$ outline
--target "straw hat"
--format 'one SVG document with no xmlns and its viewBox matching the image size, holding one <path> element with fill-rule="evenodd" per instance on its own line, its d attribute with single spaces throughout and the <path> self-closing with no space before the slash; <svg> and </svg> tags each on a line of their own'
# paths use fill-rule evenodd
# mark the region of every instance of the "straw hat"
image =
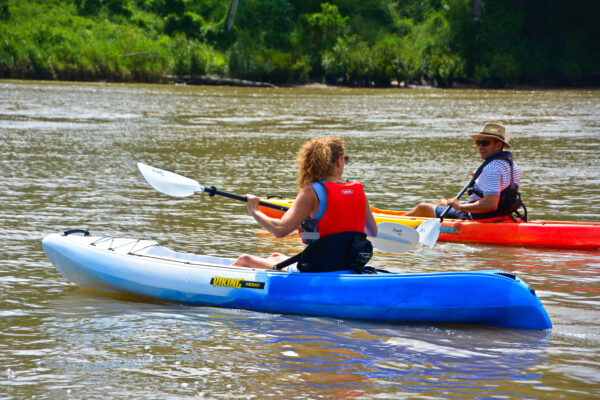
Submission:
<svg viewBox="0 0 600 400">
<path fill-rule="evenodd" d="M 475 140 L 483 138 L 494 138 L 503 142 L 506 148 L 511 148 L 509 141 L 511 136 L 511 132 L 506 130 L 504 126 L 496 123 L 489 122 L 485 124 L 480 133 L 469 135 Z"/>
</svg>

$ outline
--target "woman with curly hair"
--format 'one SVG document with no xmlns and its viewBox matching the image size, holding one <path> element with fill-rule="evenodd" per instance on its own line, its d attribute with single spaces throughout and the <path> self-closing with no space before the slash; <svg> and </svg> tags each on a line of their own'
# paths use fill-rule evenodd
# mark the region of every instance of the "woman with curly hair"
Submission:
<svg viewBox="0 0 600 400">
<path fill-rule="evenodd" d="M 352 231 L 366 241 L 364 233 L 374 237 L 377 233 L 377 226 L 364 192 L 362 183 L 358 181 L 347 181 L 341 177 L 345 166 L 350 160 L 345 151 L 345 142 L 339 137 L 326 136 L 321 138 L 314 138 L 303 144 L 296 158 L 298 169 L 297 188 L 299 192 L 293 204 L 281 219 L 269 217 L 259 210 L 259 198 L 247 193 L 247 207 L 249 212 L 261 226 L 280 239 L 299 228 L 302 239 L 305 243 L 310 245 L 325 237 L 333 235 L 341 240 L 329 240 L 325 243 L 332 248 L 323 253 L 325 260 L 327 253 L 345 251 L 349 243 L 340 243 L 349 235 L 338 235 Z M 271 269 L 289 257 L 276 253 L 267 258 L 244 254 L 237 259 L 234 265 L 265 269 Z M 288 272 L 296 271 L 311 272 L 308 266 L 304 267 L 289 265 Z M 349 269 L 344 265 L 338 265 L 336 269 Z M 355 240 L 350 234 L 350 239 Z"/>
</svg>

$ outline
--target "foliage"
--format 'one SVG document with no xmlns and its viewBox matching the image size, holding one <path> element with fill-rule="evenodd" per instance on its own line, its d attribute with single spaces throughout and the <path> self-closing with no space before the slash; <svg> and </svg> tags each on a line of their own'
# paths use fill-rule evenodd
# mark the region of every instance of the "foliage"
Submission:
<svg viewBox="0 0 600 400">
<path fill-rule="evenodd" d="M 181 33 L 185 34 L 188 38 L 194 38 L 198 39 L 202 37 L 202 33 L 203 21 L 202 17 L 195 13 L 186 11 L 181 14 L 169 13 L 164 19 L 165 23 L 164 28 L 165 33 L 171 36 Z"/>
<path fill-rule="evenodd" d="M 515 0 L 504 0 L 500 2 L 483 2 L 481 21 L 475 25 L 474 56 L 472 64 L 475 72 L 474 77 L 480 85 L 501 86 L 511 83 L 536 83 L 548 85 L 559 85 L 585 83 L 600 84 L 600 25 L 595 21 L 600 13 L 600 2 L 593 0 L 577 0 L 566 2 L 559 0 L 530 0 L 526 2 Z"/>
<path fill-rule="evenodd" d="M 80 15 L 94 15 L 102 12 L 108 15 L 121 16 L 128 18 L 132 16 L 132 11 L 127 1 L 125 0 L 74 0 L 77 10 Z"/>
<path fill-rule="evenodd" d="M 321 57 L 323 53 L 333 48 L 339 39 L 343 40 L 346 23 L 347 18 L 341 16 L 337 6 L 324 2 L 321 6 L 321 12 L 317 12 L 309 14 L 301 14 L 300 19 L 299 30 L 298 35 L 300 38 L 301 47 L 310 60 L 312 75 L 322 75 L 323 71 Z"/>
<path fill-rule="evenodd" d="M 8 20 L 10 17 L 10 12 L 8 0 L 0 0 L 0 20 Z"/>
<path fill-rule="evenodd" d="M 161 81 L 168 75 L 216 74 L 283 84 L 317 81 L 356 86 L 389 86 L 392 81 L 423 82 L 449 87 L 460 82 L 492 87 L 520 84 L 563 85 L 600 84 L 600 25 L 595 22 L 600 10 L 599 0 L 499 0 L 482 2 L 481 18 L 471 18 L 471 0 L 282 0 L 240 0 L 232 30 L 226 28 L 225 21 L 231 0 L 36 0 L 28 1 L 0 0 L 0 77 L 129 81 Z"/>
<path fill-rule="evenodd" d="M 411 42 L 420 44 L 418 49 L 413 49 L 417 54 L 417 59 L 422 62 L 420 68 L 422 76 L 429 81 L 436 82 L 441 86 L 449 86 L 458 79 L 463 77 L 464 63 L 459 56 L 455 54 L 451 45 L 454 41 L 454 36 L 450 25 L 444 14 L 440 11 L 433 11 L 427 17 L 418 27 L 413 30 L 413 37 Z"/>
<path fill-rule="evenodd" d="M 305 82 L 308 80 L 308 73 L 310 69 L 305 59 L 297 59 L 290 53 L 277 50 L 265 49 L 258 45 L 261 39 L 255 40 L 249 35 L 241 34 L 230 50 L 229 59 L 229 71 L 231 75 L 250 80 L 264 81 L 268 81 L 280 84 L 284 83 Z"/>
<path fill-rule="evenodd" d="M 222 56 L 214 52 L 210 46 L 204 43 L 188 39 L 182 35 L 178 35 L 173 42 L 171 51 L 174 61 L 173 72 L 178 75 L 222 75 L 225 70 L 225 61 Z"/>
<path fill-rule="evenodd" d="M 261 47 L 267 49 L 290 50 L 290 33 L 292 29 L 292 4 L 287 0 L 241 0 L 237 15 L 235 21 L 235 25 L 239 31 L 243 32 L 256 40 L 259 39 Z"/>
<path fill-rule="evenodd" d="M 18 78 L 84 80 L 138 81 L 154 82 L 164 80 L 166 75 L 172 74 L 175 70 L 187 73 L 209 73 L 224 74 L 225 57 L 207 45 L 194 40 L 185 40 L 185 47 L 181 43 L 180 35 L 169 37 L 163 33 L 163 23 L 152 15 L 137 9 L 130 18 L 132 25 L 105 20 L 100 24 L 88 16 L 80 15 L 82 3 L 69 5 L 46 3 L 30 3 L 27 7 L 23 5 L 15 9 L 10 21 L 15 25 L 16 29 L 6 29 L 0 24 L 0 76 Z M 37 21 L 35 25 L 25 23 L 33 19 Z M 101 7 L 94 10 L 99 13 L 105 12 Z M 108 6 L 108 2 L 100 5 Z"/>
</svg>

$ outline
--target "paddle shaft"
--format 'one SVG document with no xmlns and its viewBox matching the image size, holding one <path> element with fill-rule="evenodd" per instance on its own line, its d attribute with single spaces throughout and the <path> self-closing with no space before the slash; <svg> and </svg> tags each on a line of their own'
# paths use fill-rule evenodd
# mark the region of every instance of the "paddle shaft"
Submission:
<svg viewBox="0 0 600 400">
<path fill-rule="evenodd" d="M 171 172 L 158 169 L 142 163 L 138 163 L 138 168 L 150 185 L 160 192 L 171 196 L 180 197 L 190 196 L 197 192 L 204 192 L 212 196 L 218 195 L 227 198 L 243 202 L 248 202 L 247 196 L 221 191 L 214 186 L 201 186 L 195 180 L 178 175 Z M 418 239 L 411 237 L 410 233 L 402 229 L 417 232 L 410 228 L 400 225 L 390 228 L 383 238 L 372 238 L 374 245 L 379 248 L 384 248 L 391 252 L 400 252 L 407 251 L 416 244 Z M 290 208 L 288 207 L 264 201 L 258 201 L 261 206 L 285 212 Z"/>
<path fill-rule="evenodd" d="M 381 250 L 396 253 L 404 252 L 409 250 L 415 246 L 418 240 L 418 235 L 414 229 L 405 226 L 390 222 L 380 223 L 379 233 L 378 237 L 371 237 L 370 239 L 375 247 Z M 209 194 L 211 197 L 216 195 L 244 202 L 247 202 L 247 196 L 217 190 L 215 186 L 208 187 L 204 186 L 201 191 Z M 263 201 L 259 201 L 259 205 L 269 208 L 285 212 L 289 209 L 288 207 Z M 412 237 L 411 233 L 415 234 Z"/>
<path fill-rule="evenodd" d="M 464 186 L 461 191 L 457 194 L 456 198 L 459 199 L 470 186 L 473 180 L 471 179 L 468 184 Z M 440 216 L 440 221 L 442 221 L 445 216 L 449 211 L 452 208 L 449 204 Z"/>
<path fill-rule="evenodd" d="M 208 193 L 211 197 L 216 195 L 244 202 L 247 202 L 247 196 L 217 190 L 215 186 L 207 187 L 206 185 L 203 190 L 204 192 Z M 288 210 L 288 207 L 270 203 L 269 202 L 259 201 L 259 205 L 284 212 Z"/>
</svg>

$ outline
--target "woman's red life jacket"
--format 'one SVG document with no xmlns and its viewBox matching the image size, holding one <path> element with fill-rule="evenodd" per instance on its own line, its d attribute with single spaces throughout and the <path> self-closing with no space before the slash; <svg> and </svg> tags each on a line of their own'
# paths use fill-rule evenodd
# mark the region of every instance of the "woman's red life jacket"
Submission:
<svg viewBox="0 0 600 400">
<path fill-rule="evenodd" d="M 331 182 L 323 181 L 311 184 L 312 185 L 318 197 L 320 206 L 319 211 L 314 218 L 308 218 L 299 227 L 301 237 L 304 243 L 308 244 L 313 242 L 322 237 L 341 232 L 364 232 L 366 220 L 366 198 L 361 181 L 348 181 L 342 184 Z"/>
</svg>

